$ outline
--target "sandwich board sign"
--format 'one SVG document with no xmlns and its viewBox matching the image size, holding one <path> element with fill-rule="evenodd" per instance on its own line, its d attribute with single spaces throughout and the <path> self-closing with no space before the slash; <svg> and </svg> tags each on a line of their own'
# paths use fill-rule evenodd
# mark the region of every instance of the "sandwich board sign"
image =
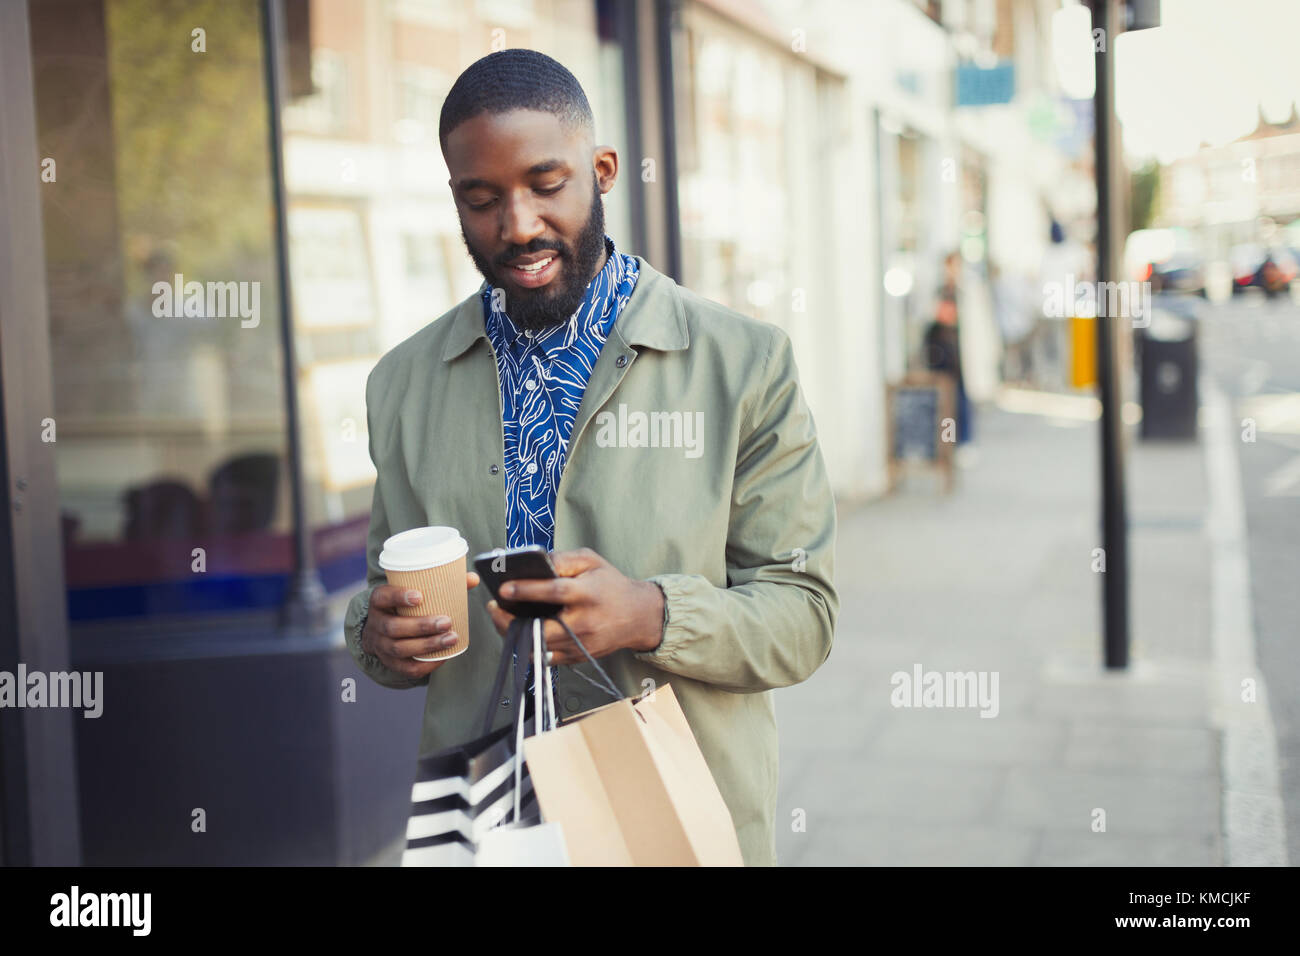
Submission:
<svg viewBox="0 0 1300 956">
<path fill-rule="evenodd" d="M 887 454 L 890 489 L 896 487 L 906 470 L 914 463 L 938 470 L 943 478 L 945 491 L 950 492 L 954 483 L 953 456 L 956 432 L 955 407 L 955 382 L 946 373 L 917 371 L 908 374 L 900 381 L 887 388 Z"/>
</svg>

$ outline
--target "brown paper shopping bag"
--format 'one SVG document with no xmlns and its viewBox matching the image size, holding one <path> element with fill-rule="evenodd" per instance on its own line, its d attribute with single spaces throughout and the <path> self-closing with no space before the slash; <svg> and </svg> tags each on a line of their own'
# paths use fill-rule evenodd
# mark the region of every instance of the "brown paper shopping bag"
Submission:
<svg viewBox="0 0 1300 956">
<path fill-rule="evenodd" d="M 544 820 L 561 824 L 571 863 L 575 866 L 647 865 L 651 866 L 744 865 L 732 819 L 670 685 L 664 685 L 642 700 L 623 699 L 583 714 L 552 731 L 524 740 L 525 757 Z"/>
</svg>

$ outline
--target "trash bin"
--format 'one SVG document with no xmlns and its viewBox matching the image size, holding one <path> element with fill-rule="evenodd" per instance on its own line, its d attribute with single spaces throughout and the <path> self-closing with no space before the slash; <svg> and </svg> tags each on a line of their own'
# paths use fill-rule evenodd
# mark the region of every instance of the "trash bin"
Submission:
<svg viewBox="0 0 1300 956">
<path fill-rule="evenodd" d="M 1198 381 L 1197 319 L 1194 310 L 1153 307 L 1148 327 L 1136 329 L 1139 355 L 1140 398 L 1143 412 L 1140 432 L 1142 439 L 1197 439 Z"/>
</svg>

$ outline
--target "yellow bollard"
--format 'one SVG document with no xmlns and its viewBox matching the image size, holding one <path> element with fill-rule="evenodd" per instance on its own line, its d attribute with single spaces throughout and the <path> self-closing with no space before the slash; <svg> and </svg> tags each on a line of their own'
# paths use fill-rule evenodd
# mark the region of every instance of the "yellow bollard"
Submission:
<svg viewBox="0 0 1300 956">
<path fill-rule="evenodd" d="M 1097 384 L 1096 355 L 1096 319 L 1089 317 L 1070 316 L 1070 326 L 1071 348 L 1071 385 L 1076 388 L 1084 388 Z"/>
</svg>

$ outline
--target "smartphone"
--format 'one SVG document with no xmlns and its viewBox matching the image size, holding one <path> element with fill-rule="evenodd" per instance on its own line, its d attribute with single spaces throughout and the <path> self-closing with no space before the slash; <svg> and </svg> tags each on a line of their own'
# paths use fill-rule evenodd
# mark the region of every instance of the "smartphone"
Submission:
<svg viewBox="0 0 1300 956">
<path fill-rule="evenodd" d="M 520 579 L 546 579 L 558 577 L 547 550 L 536 545 L 512 549 L 498 549 L 478 555 L 474 558 L 474 567 L 487 587 L 502 609 L 516 616 L 540 618 L 553 617 L 563 611 L 563 605 L 544 602 L 516 601 L 500 598 L 499 586 L 506 581 Z"/>
</svg>

